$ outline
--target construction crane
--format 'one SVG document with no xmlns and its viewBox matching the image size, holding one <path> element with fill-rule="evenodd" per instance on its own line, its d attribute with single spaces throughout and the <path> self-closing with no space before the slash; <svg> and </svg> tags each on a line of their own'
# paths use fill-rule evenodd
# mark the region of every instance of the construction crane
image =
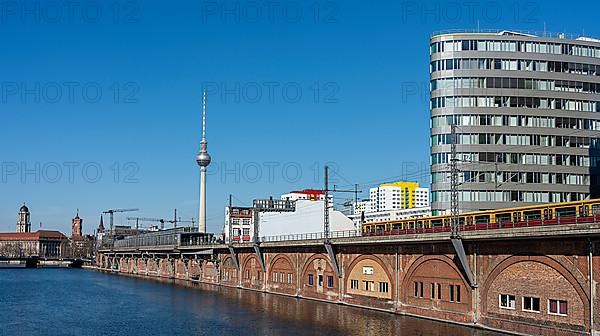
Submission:
<svg viewBox="0 0 600 336">
<path fill-rule="evenodd" d="M 135 208 L 133 209 L 111 209 L 101 212 L 104 214 L 109 214 L 110 216 L 110 233 L 113 234 L 114 218 L 114 213 L 119 213 L 128 212 L 139 211 L 139 209 Z"/>
<path fill-rule="evenodd" d="M 177 223 L 192 223 L 192 227 L 193 226 L 195 222 L 193 218 L 190 220 L 184 220 L 178 219 L 177 215 L 177 211 L 175 208 L 174 212 L 174 216 L 172 220 L 165 219 L 161 218 L 157 218 L 135 217 L 127 217 L 127 220 L 135 220 L 136 222 L 136 229 L 140 228 L 139 227 L 139 223 L 140 221 L 147 222 L 157 222 L 161 223 L 161 225 L 160 230 L 164 229 L 164 225 L 165 223 L 169 223 L 174 224 L 174 227 L 177 227 Z"/>
</svg>

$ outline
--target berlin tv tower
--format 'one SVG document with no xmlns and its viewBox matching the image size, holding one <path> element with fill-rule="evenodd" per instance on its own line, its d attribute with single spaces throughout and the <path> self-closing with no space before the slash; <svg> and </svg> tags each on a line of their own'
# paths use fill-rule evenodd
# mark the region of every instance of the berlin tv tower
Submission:
<svg viewBox="0 0 600 336">
<path fill-rule="evenodd" d="M 198 232 L 206 232 L 206 167 L 211 163 L 211 158 L 207 151 L 206 130 L 206 92 L 204 89 L 203 98 L 202 121 L 202 138 L 200 143 L 201 147 L 199 152 L 196 157 L 196 161 L 200 168 L 200 193 L 199 218 L 199 223 Z"/>
</svg>

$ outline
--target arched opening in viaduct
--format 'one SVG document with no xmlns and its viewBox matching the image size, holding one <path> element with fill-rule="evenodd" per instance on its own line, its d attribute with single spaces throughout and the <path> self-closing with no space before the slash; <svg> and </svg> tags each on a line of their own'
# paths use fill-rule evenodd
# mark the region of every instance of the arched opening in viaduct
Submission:
<svg viewBox="0 0 600 336">
<path fill-rule="evenodd" d="M 584 331 L 589 330 L 589 298 L 584 286 L 578 281 L 576 276 L 559 262 L 547 256 L 512 256 L 497 264 L 489 274 L 481 289 L 481 316 L 486 324 L 495 327 L 513 330 L 517 320 L 521 325 L 520 332 L 524 329 L 533 334 L 540 333 L 539 328 L 543 325 L 551 325 L 565 330 Z"/>
<path fill-rule="evenodd" d="M 345 273 L 345 296 L 344 301 L 356 304 L 365 304 L 374 305 L 384 308 L 388 308 L 394 304 L 394 300 L 395 286 L 392 274 L 383 263 L 381 259 L 374 255 L 364 255 L 355 259 L 348 267 Z"/>
<path fill-rule="evenodd" d="M 299 280 L 301 294 L 304 296 L 332 300 L 337 300 L 339 297 L 339 280 L 335 273 L 335 272 L 326 255 L 322 254 L 313 254 L 306 262 L 303 267 L 302 276 Z"/>
<path fill-rule="evenodd" d="M 288 256 L 284 254 L 278 254 L 273 259 L 268 268 L 268 280 L 269 288 L 273 291 L 292 295 L 296 295 L 296 287 L 297 273 L 295 269 L 294 264 Z"/>
<path fill-rule="evenodd" d="M 438 310 L 440 317 L 448 319 L 452 316 L 456 319 L 466 322 L 474 320 L 471 312 L 472 306 L 472 290 L 468 283 L 451 258 L 444 255 L 419 256 L 407 269 L 401 290 L 401 300 L 406 311 L 421 314 L 425 310 Z"/>
<path fill-rule="evenodd" d="M 242 286 L 246 288 L 262 289 L 264 275 L 257 257 L 253 254 L 247 256 L 243 262 L 242 273 Z"/>
<path fill-rule="evenodd" d="M 221 283 L 232 286 L 237 286 L 239 277 L 238 276 L 238 271 L 234 261 L 231 257 L 227 256 L 224 260 L 221 265 L 220 269 L 221 275 Z"/>
</svg>

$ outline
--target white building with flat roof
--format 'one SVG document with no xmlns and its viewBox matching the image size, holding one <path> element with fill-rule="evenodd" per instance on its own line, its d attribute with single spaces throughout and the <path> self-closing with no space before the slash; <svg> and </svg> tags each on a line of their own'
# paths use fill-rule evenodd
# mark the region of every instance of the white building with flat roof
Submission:
<svg viewBox="0 0 600 336">
<path fill-rule="evenodd" d="M 320 233 L 324 232 L 324 201 L 297 200 L 295 211 L 291 212 L 268 212 L 260 213 L 259 218 L 259 237 L 286 235 L 295 234 Z M 355 226 L 352 220 L 342 213 L 334 209 L 330 206 L 329 211 L 330 231 L 340 231 L 355 230 Z"/>
</svg>

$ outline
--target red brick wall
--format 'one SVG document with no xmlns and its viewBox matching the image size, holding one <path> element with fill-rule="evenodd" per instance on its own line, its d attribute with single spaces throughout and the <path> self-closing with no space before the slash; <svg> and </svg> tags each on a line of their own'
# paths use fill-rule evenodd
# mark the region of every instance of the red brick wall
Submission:
<svg viewBox="0 0 600 336">
<path fill-rule="evenodd" d="M 269 265 L 267 270 L 268 274 L 267 284 L 270 291 L 291 295 L 296 295 L 297 274 L 295 266 L 290 258 L 285 254 L 276 254 L 270 258 L 268 265 Z"/>
<path fill-rule="evenodd" d="M 332 301 L 337 301 L 339 298 L 339 280 L 332 266 L 328 260 L 327 254 L 315 254 L 309 253 L 301 255 L 301 260 L 305 261 L 301 263 L 302 267 L 302 275 L 299 280 L 300 286 L 300 294 L 305 297 L 315 298 Z M 328 286 L 328 281 L 329 277 L 333 277 L 333 286 Z M 312 275 L 313 281 L 313 285 L 309 284 L 309 275 Z M 319 274 L 322 278 L 322 282 L 319 284 Z"/>
<path fill-rule="evenodd" d="M 339 280 L 323 247 L 262 248 L 267 270 L 265 277 L 255 252 L 250 249 L 237 251 L 242 272 L 236 272 L 235 267 L 229 260 L 229 250 L 215 250 L 220 256 L 219 269 L 212 261 L 190 260 L 186 270 L 176 263 L 177 274 L 186 273 L 190 279 L 198 278 L 206 282 L 236 285 L 240 280 L 242 287 L 305 297 L 386 309 L 457 322 L 473 322 L 485 326 L 535 335 L 580 335 L 589 330 L 589 298 L 590 294 L 588 240 L 576 238 L 560 240 L 547 238 L 528 241 L 506 239 L 496 241 L 464 242 L 468 260 L 478 286 L 475 292 L 468 284 L 449 243 L 417 243 L 401 245 L 375 245 L 338 247 L 337 257 L 343 277 Z M 362 260 L 377 263 L 386 274 L 378 274 L 379 279 L 389 279 L 391 298 L 372 295 L 349 295 L 347 277 Z M 548 315 L 548 302 L 550 298 L 568 301 L 568 316 Z M 534 313 L 521 311 L 523 296 L 540 297 L 540 313 Z M 497 304 L 500 293 L 516 295 L 516 310 L 500 309 Z M 146 265 L 138 260 L 138 273 L 156 276 L 158 270 L 157 259 L 149 259 Z M 600 280 L 600 247 L 595 247 L 593 265 L 594 284 L 597 291 Z M 450 302 L 450 285 L 460 286 L 461 296 L 460 302 Z M 414 281 L 423 283 L 423 298 L 414 296 Z M 98 260 L 106 265 L 120 262 L 116 257 L 99 256 Z M 161 259 L 161 275 L 170 274 L 167 260 Z M 595 310 L 596 330 L 600 329 L 600 308 Z M 120 264 L 123 271 L 136 268 L 124 260 Z M 273 273 L 284 273 L 284 281 L 273 281 Z M 430 289 L 431 283 L 436 284 L 433 300 Z M 441 298 L 438 298 L 437 283 L 442 287 Z M 308 274 L 313 275 L 313 285 L 308 284 Z M 600 307 L 598 296 L 594 294 L 595 306 Z M 333 277 L 333 286 L 328 286 L 328 276 Z M 286 281 L 291 272 L 293 280 L 291 284 Z M 223 275 L 229 270 L 228 280 Z M 323 281 L 319 285 L 319 274 Z"/>
<path fill-rule="evenodd" d="M 415 258 L 405 272 L 400 298 L 402 305 L 401 310 L 405 312 L 462 322 L 469 322 L 473 321 L 472 306 L 472 289 L 457 267 L 453 259 L 445 255 L 426 255 Z M 431 284 L 434 284 L 434 298 L 431 298 Z M 418 283 L 417 296 L 415 296 L 415 282 Z M 451 293 L 451 284 L 454 290 L 453 299 Z M 460 302 L 458 302 L 458 292 L 460 292 Z"/>
<path fill-rule="evenodd" d="M 241 279 L 242 287 L 260 290 L 262 290 L 264 281 L 264 275 L 257 256 L 253 253 L 249 253 L 244 256 L 242 263 L 242 270 Z"/>
<path fill-rule="evenodd" d="M 558 262 L 554 259 L 546 256 L 514 256 L 508 257 L 498 264 L 489 276 L 481 291 L 482 319 L 486 325 L 507 330 L 511 330 L 535 334 L 540 332 L 538 325 L 556 328 L 565 333 L 569 331 L 586 331 L 589 327 L 589 319 L 585 313 L 589 306 L 583 289 L 570 273 Z M 567 316 L 552 315 L 548 312 L 548 299 L 567 300 Z M 530 297 L 539 298 L 540 312 L 523 311 L 523 297 Z M 499 298 L 501 294 L 515 295 L 515 309 L 508 309 L 499 307 Z"/>
<path fill-rule="evenodd" d="M 239 280 L 239 273 L 237 268 L 231 256 L 225 255 L 221 264 L 220 270 L 221 276 L 221 283 L 226 285 L 233 286 L 238 286 Z"/>
</svg>

